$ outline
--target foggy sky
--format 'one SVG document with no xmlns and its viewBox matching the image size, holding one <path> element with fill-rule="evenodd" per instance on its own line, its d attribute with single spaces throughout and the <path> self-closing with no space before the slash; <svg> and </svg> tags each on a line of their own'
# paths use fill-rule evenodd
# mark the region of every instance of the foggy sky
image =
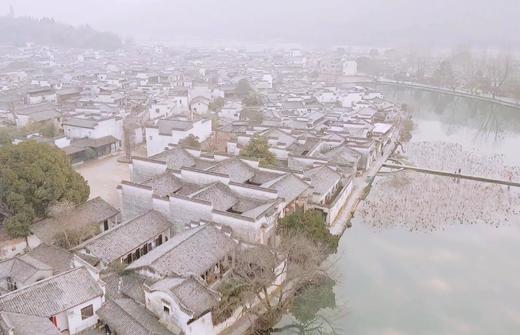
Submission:
<svg viewBox="0 0 520 335">
<path fill-rule="evenodd" d="M 17 16 L 52 17 L 59 21 L 76 25 L 89 24 L 97 29 L 114 32 L 123 37 L 133 37 L 138 39 L 171 40 L 193 39 L 210 40 L 259 41 L 265 42 L 274 40 L 300 43 L 315 46 L 327 46 L 341 44 L 350 44 L 382 46 L 454 46 L 463 44 L 468 46 L 514 48 L 520 47 L 520 0 L 313 0 L 91 0 L 0 0 L 0 14 L 6 14 L 11 3 Z"/>
</svg>

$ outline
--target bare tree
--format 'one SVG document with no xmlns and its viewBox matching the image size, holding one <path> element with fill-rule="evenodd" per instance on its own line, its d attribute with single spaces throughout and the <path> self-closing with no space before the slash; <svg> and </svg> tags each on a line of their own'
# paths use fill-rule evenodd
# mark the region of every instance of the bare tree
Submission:
<svg viewBox="0 0 520 335">
<path fill-rule="evenodd" d="M 246 246 L 236 255 L 235 264 L 230 275 L 222 286 L 221 292 L 223 296 L 220 306 L 214 311 L 214 317 L 217 321 L 224 321 L 236 308 L 241 308 L 243 317 L 248 317 L 251 325 L 251 332 L 258 334 L 270 329 L 278 321 L 282 314 L 290 308 L 298 292 L 307 286 L 317 284 L 323 277 L 325 273 L 320 264 L 327 252 L 302 236 L 293 236 L 283 240 L 277 247 L 257 246 Z"/>
<path fill-rule="evenodd" d="M 505 83 L 510 79 L 511 75 L 512 63 L 511 56 L 508 54 L 502 54 L 495 57 L 488 59 L 485 66 L 485 75 L 489 80 L 490 85 L 489 90 L 493 97 L 494 98 L 502 92 L 502 89 Z"/>
<path fill-rule="evenodd" d="M 55 244 L 60 247 L 67 249 L 73 248 L 88 238 L 99 233 L 100 229 L 98 225 L 93 225 L 80 228 L 70 227 L 70 222 L 75 219 L 71 214 L 75 207 L 73 203 L 66 201 L 63 202 L 55 203 L 48 208 L 48 216 L 57 221 L 60 226 L 60 231 L 55 234 L 54 237 Z"/>
</svg>

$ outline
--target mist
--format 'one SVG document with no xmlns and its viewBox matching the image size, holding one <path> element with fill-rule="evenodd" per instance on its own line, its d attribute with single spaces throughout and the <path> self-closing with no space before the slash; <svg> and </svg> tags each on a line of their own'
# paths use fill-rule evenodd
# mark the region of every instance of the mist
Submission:
<svg viewBox="0 0 520 335">
<path fill-rule="evenodd" d="M 376 0 L 354 1 L 328 0 L 324 1 L 294 0 L 277 1 L 273 0 L 255 1 L 226 0 L 218 1 L 203 0 L 185 1 L 150 0 L 94 0 L 90 1 L 36 0 L 0 0 L 0 14 L 8 14 L 10 4 L 16 16 L 51 17 L 60 22 L 75 25 L 89 24 L 96 29 L 113 32 L 122 37 L 145 41 L 179 42 L 183 43 L 224 41 L 255 42 L 267 43 L 274 42 L 296 43 L 307 46 L 325 47 L 339 45 L 446 47 L 463 45 L 482 48 L 498 48 L 517 49 L 520 44 L 517 21 L 520 16 L 520 2 L 513 0 L 500 0 L 491 2 L 482 0 L 439 1 L 409 0 Z"/>
</svg>

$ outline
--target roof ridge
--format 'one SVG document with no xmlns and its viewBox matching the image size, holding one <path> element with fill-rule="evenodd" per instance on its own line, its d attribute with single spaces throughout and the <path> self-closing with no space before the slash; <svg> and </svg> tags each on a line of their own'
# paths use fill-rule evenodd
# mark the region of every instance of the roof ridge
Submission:
<svg viewBox="0 0 520 335">
<path fill-rule="evenodd" d="M 9 292 L 3 295 L 0 295 L 0 300 L 6 297 L 6 296 L 13 295 L 16 293 L 20 293 L 27 290 L 32 287 L 43 283 L 49 281 L 58 277 L 63 276 L 72 272 L 81 270 L 82 269 L 86 270 L 87 269 L 83 266 L 79 266 L 63 272 L 43 279 L 35 282 L 19 289 Z"/>
</svg>

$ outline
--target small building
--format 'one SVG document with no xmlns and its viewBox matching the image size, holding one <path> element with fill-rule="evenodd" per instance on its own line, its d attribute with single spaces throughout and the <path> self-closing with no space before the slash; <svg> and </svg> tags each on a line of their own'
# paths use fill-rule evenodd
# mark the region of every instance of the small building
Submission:
<svg viewBox="0 0 520 335">
<path fill-rule="evenodd" d="M 160 153 L 170 144 L 178 144 L 180 140 L 192 135 L 200 142 L 206 141 L 210 137 L 212 130 L 211 120 L 207 119 L 200 119 L 195 121 L 191 121 L 179 119 L 162 119 L 157 121 L 154 125 L 146 127 L 146 133 L 147 155 L 150 156 Z"/>
<path fill-rule="evenodd" d="M 113 227 L 118 224 L 118 217 L 119 211 L 105 201 L 101 197 L 97 197 L 77 206 L 69 212 L 54 218 L 47 218 L 36 223 L 31 228 L 34 235 L 41 241 L 49 245 L 53 245 L 64 231 L 73 231 L 81 234 L 84 240 L 96 235 Z"/>
<path fill-rule="evenodd" d="M 41 104 L 26 105 L 15 107 L 14 111 L 16 126 L 19 128 L 25 127 L 32 123 L 53 123 L 57 127 L 61 127 L 61 121 L 62 117 L 61 113 L 57 111 L 56 106 L 48 103 L 39 103 Z"/>
<path fill-rule="evenodd" d="M 34 88 L 27 91 L 26 99 L 28 104 L 35 104 L 51 102 L 56 102 L 56 91 L 53 89 L 49 87 L 40 87 L 38 88 Z"/>
<path fill-rule="evenodd" d="M 73 249 L 78 257 L 86 257 L 90 262 L 90 264 L 102 269 L 106 268 L 109 264 L 130 264 L 145 255 L 170 238 L 172 231 L 172 226 L 165 216 L 155 210 L 151 210 L 146 213 L 128 221 L 120 224 L 109 230 L 79 245 Z"/>
<path fill-rule="evenodd" d="M 95 325 L 98 320 L 96 312 L 101 306 L 104 300 L 104 288 L 98 278 L 84 267 L 79 267 L 57 275 L 36 282 L 28 286 L 0 296 L 0 311 L 22 315 L 29 319 L 33 317 L 44 318 L 50 321 L 60 332 L 67 331 L 72 335 L 80 332 Z"/>
<path fill-rule="evenodd" d="M 210 100 L 207 98 L 202 96 L 198 96 L 194 98 L 193 98 L 190 103 L 190 111 L 195 114 L 201 115 L 205 115 L 208 112 Z"/>
</svg>

